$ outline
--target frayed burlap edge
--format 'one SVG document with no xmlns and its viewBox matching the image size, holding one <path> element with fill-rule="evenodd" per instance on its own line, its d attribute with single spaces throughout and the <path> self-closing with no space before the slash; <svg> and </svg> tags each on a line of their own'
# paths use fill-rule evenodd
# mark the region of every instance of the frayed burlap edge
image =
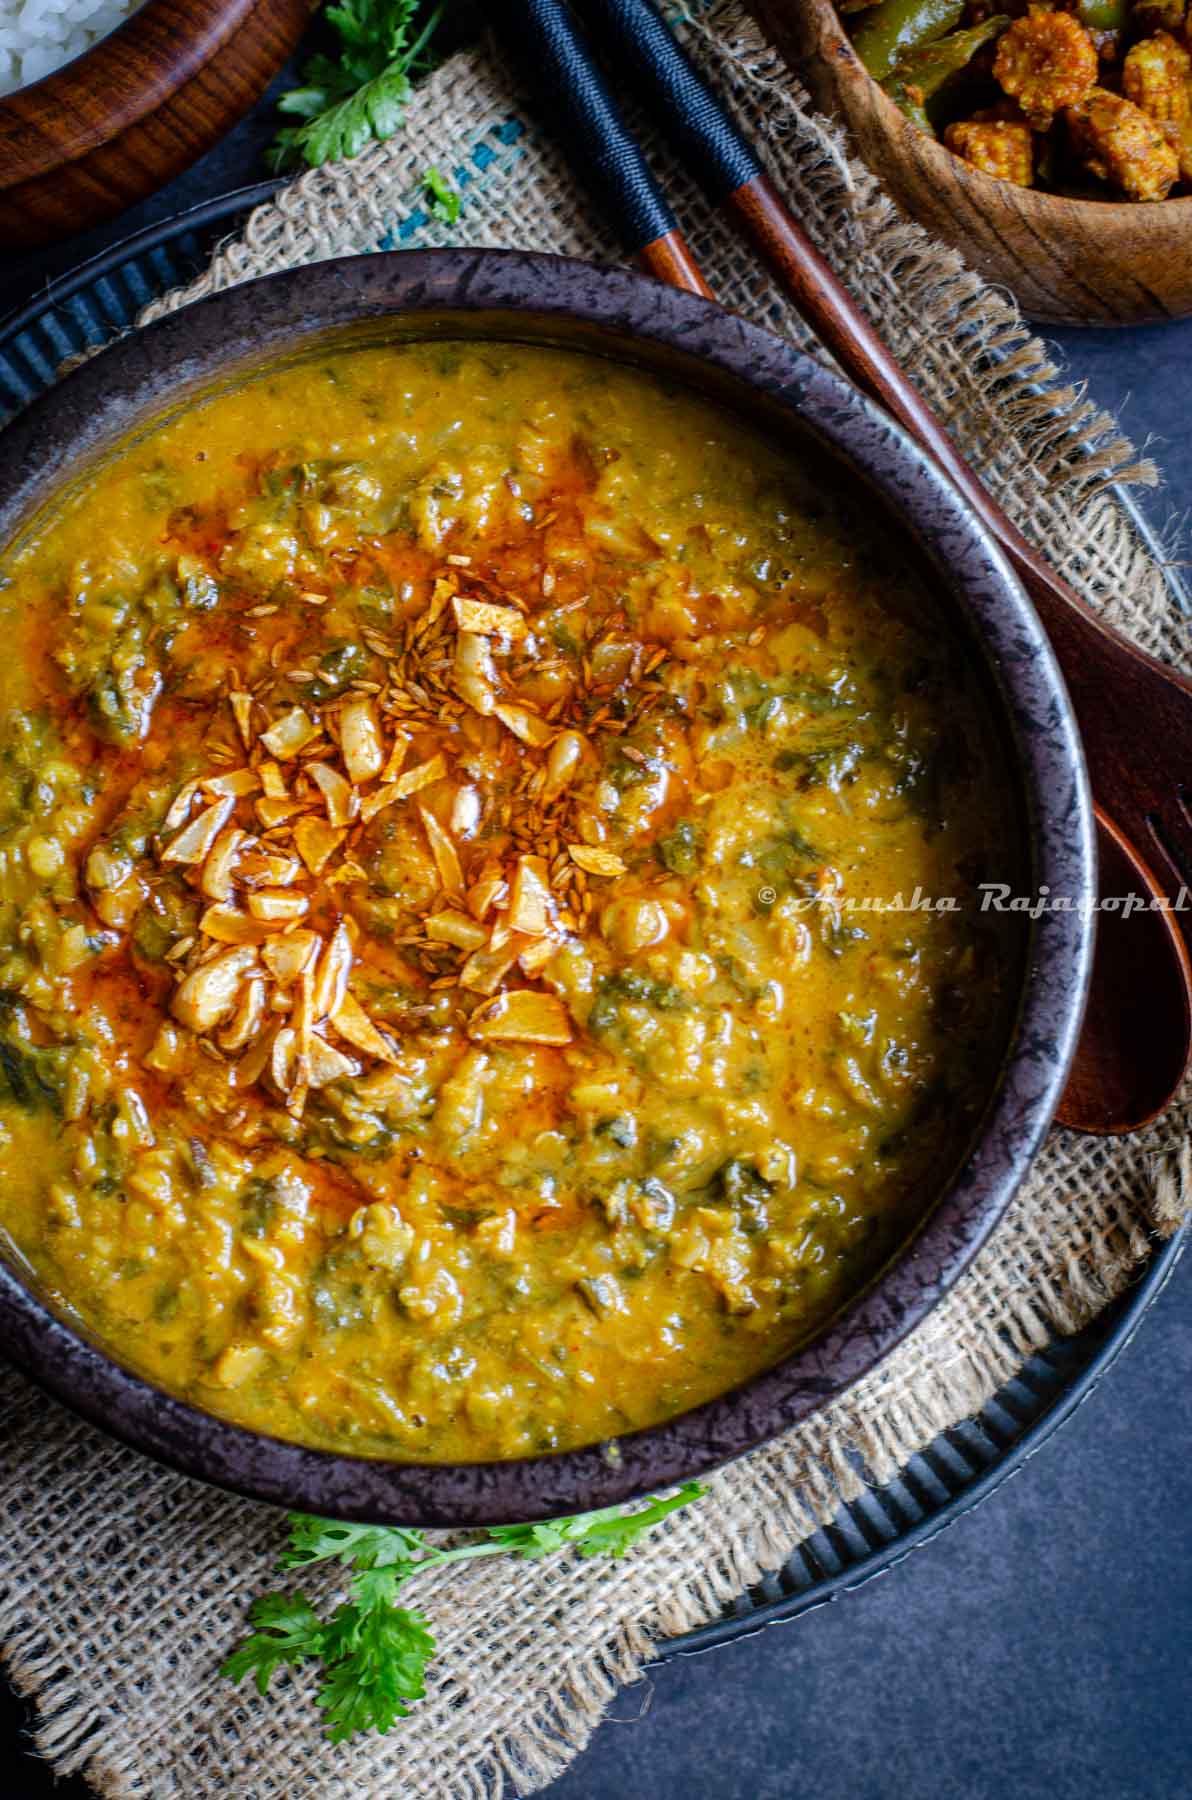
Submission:
<svg viewBox="0 0 1192 1800">
<path fill-rule="evenodd" d="M 213 1670 L 239 1630 L 246 1601 L 264 1585 L 281 1533 L 277 1515 L 163 1472 L 50 1406 L 15 1377 L 0 1377 L 0 1426 L 9 1454 L 0 1485 L 0 1639 L 18 1686 L 39 1702 L 38 1745 L 61 1773 L 82 1772 L 110 1800 L 397 1796 L 412 1800 L 480 1800 L 543 1786 L 585 1746 L 617 1686 L 634 1679 L 654 1642 L 708 1620 L 872 1482 L 891 1478 L 914 1450 L 980 1407 L 1034 1349 L 1083 1325 L 1126 1286 L 1151 1249 L 1150 1231 L 1174 1231 L 1189 1205 L 1188 1098 L 1162 1124 L 1123 1146 L 1053 1134 L 991 1243 L 925 1325 L 845 1396 L 797 1431 L 716 1475 L 707 1502 L 670 1522 L 622 1564 L 483 1565 L 424 1586 L 421 1599 L 438 1623 L 441 1649 L 428 1696 L 399 1737 L 350 1747 L 329 1767 L 314 1721 L 309 1678 L 285 1678 L 267 1705 L 226 1689 Z M 1155 481 L 1156 472 L 1074 385 L 1064 383 L 1011 305 L 901 217 L 805 101 L 739 6 L 720 2 L 679 23 L 683 36 L 730 98 L 794 204 L 1010 511 L 1095 603 L 1159 654 L 1184 657 L 1187 637 L 1152 559 L 1108 489 L 1111 480 Z M 241 241 L 224 247 L 199 282 L 147 310 L 144 321 L 239 279 L 350 250 L 451 236 L 418 216 L 426 162 L 466 172 L 478 143 L 490 151 L 485 178 L 467 186 L 459 238 L 612 259 L 616 249 L 584 210 L 558 157 L 536 137 L 500 135 L 531 113 L 507 74 L 492 57 L 459 57 L 416 95 L 403 136 L 343 167 L 310 173 L 253 216 Z M 743 312 L 805 344 L 802 325 L 642 129 L 715 288 Z"/>
</svg>

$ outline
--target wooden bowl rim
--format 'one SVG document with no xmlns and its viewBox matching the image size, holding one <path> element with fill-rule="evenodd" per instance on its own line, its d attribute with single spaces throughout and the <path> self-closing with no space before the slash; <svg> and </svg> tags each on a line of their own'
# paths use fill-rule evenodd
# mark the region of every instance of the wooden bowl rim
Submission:
<svg viewBox="0 0 1192 1800">
<path fill-rule="evenodd" d="M 861 63 L 833 0 L 807 0 L 809 21 L 821 47 L 832 50 L 831 64 L 842 78 L 871 89 L 890 130 L 886 133 L 896 145 L 911 131 L 922 144 L 925 156 L 973 191 L 986 204 L 1002 208 L 1009 203 L 1008 188 L 1013 192 L 1015 209 L 1061 220 L 1069 212 L 1108 224 L 1111 231 L 1129 224 L 1132 230 L 1138 229 L 1144 220 L 1171 220 L 1170 208 L 1192 211 L 1192 194 L 1153 203 L 1089 199 L 1053 194 L 1039 188 L 1025 188 L 993 178 L 957 156 L 938 139 L 930 137 L 911 122 Z M 838 45 L 845 46 L 845 56 L 842 60 Z M 829 31 L 838 32 L 829 42 Z"/>
<path fill-rule="evenodd" d="M 104 37 L 54 71 L 0 99 L 0 189 L 24 184 L 77 160 L 129 130 L 197 75 L 258 7 L 256 0 L 144 0 L 136 10 Z M 62 142 L 42 139 L 36 109 L 48 101 L 66 121 L 75 120 Z M 167 43 L 182 25 L 176 60 L 163 66 L 146 47 L 146 34 L 155 42 Z M 92 98 L 96 94 L 111 95 L 103 125 L 86 118 L 74 103 Z M 152 35 L 160 26 L 160 41 Z M 34 110 L 27 102 L 36 96 Z"/>
</svg>

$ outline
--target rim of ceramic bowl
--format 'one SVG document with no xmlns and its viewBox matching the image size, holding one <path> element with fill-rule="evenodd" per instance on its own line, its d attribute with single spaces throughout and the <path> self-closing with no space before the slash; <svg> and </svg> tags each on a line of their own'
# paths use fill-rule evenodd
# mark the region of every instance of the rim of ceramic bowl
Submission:
<svg viewBox="0 0 1192 1800">
<path fill-rule="evenodd" d="M 921 1321 L 958 1279 L 1003 1213 L 1052 1119 L 1075 1048 L 1090 971 L 1095 857 L 1092 813 L 1081 747 L 1059 671 L 1037 618 L 1003 557 L 974 516 L 901 429 L 821 364 L 731 312 L 631 271 L 516 251 L 458 250 L 381 253 L 279 274 L 211 296 L 113 345 L 33 404 L 0 434 L 0 544 L 13 545 L 43 505 L 133 432 L 264 365 L 300 357 L 316 343 L 465 337 L 562 345 L 674 378 L 797 447 L 823 451 L 882 505 L 931 566 L 946 610 L 980 653 L 1011 749 L 1029 841 L 1031 888 L 1074 897 L 1072 910 L 1042 912 L 1030 922 L 1021 1000 L 1000 1074 L 973 1141 L 930 1212 L 878 1275 L 818 1333 L 758 1376 L 699 1407 L 604 1445 L 489 1463 L 406 1463 L 306 1447 L 234 1425 L 160 1388 L 123 1365 L 79 1324 L 51 1310 L 18 1258 L 0 1259 L 0 1354 L 94 1425 L 187 1474 L 265 1501 L 320 1515 L 424 1525 L 473 1525 L 554 1516 L 618 1503 L 707 1472 L 797 1424 L 855 1383 Z"/>
</svg>

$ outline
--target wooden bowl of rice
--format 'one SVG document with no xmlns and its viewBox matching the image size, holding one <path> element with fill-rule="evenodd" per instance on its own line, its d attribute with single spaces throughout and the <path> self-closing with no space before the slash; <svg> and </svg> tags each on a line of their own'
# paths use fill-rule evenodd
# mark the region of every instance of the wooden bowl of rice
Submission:
<svg viewBox="0 0 1192 1800">
<path fill-rule="evenodd" d="M 26 248 L 77 233 L 129 207 L 177 175 L 212 146 L 249 110 L 296 46 L 311 15 L 312 0 L 102 0 L 0 0 L 0 248 Z"/>
</svg>

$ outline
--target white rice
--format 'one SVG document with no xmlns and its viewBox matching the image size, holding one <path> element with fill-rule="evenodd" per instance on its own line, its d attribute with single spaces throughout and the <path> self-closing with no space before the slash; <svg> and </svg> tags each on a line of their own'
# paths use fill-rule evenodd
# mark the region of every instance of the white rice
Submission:
<svg viewBox="0 0 1192 1800">
<path fill-rule="evenodd" d="M 0 0 L 0 97 L 29 85 L 70 61 L 105 36 L 135 10 L 142 0 Z"/>
</svg>

